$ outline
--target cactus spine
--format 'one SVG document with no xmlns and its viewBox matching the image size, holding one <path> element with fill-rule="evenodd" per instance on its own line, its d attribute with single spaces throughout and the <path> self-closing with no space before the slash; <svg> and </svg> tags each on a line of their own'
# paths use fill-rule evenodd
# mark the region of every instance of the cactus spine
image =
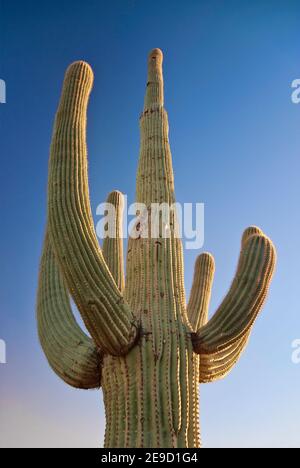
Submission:
<svg viewBox="0 0 300 468">
<path fill-rule="evenodd" d="M 87 105 L 93 81 L 92 69 L 84 62 L 76 62 L 70 66 L 66 73 L 61 99 L 55 121 L 50 156 L 48 196 L 48 223 L 40 271 L 37 310 L 38 327 L 41 344 L 51 367 L 67 383 L 77 388 L 89 388 L 102 387 L 106 414 L 105 447 L 200 447 L 198 384 L 215 381 L 225 376 L 238 360 L 248 340 L 252 325 L 265 300 L 275 264 L 275 250 L 271 241 L 257 227 L 249 227 L 244 233 L 237 271 L 229 292 L 212 318 L 208 321 L 208 310 L 214 271 L 214 258 L 208 253 L 201 254 L 196 261 L 193 285 L 188 305 L 185 298 L 182 243 L 176 236 L 177 222 L 173 212 L 168 227 L 170 234 L 167 238 L 159 232 L 156 238 L 143 236 L 143 224 L 139 225 L 140 235 L 129 238 L 125 281 L 123 265 L 123 247 L 121 235 L 123 202 L 121 193 L 116 191 L 109 194 L 108 201 L 116 207 L 115 236 L 105 240 L 101 251 L 95 234 L 89 201 L 86 142 L 85 138 Z M 151 203 L 164 203 L 171 207 L 175 201 L 173 170 L 168 135 L 168 118 L 164 106 L 162 66 L 162 52 L 157 48 L 150 52 L 148 60 L 148 76 L 144 107 L 140 120 L 141 141 L 136 190 L 137 202 L 145 204 L 149 212 Z M 86 337 L 73 318 L 69 302 L 69 293 L 73 298 L 92 338 Z"/>
</svg>

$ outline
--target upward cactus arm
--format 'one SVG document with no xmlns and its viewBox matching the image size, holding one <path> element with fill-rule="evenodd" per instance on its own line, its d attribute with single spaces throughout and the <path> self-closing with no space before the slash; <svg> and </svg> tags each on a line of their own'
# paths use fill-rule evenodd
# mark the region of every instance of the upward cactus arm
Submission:
<svg viewBox="0 0 300 468">
<path fill-rule="evenodd" d="M 107 235 L 103 242 L 103 254 L 107 265 L 120 291 L 123 292 L 125 284 L 124 269 L 123 246 L 122 227 L 124 202 L 122 192 L 114 191 L 109 194 L 107 200 L 107 204 L 111 204 L 114 208 L 114 217 L 112 226 L 108 225 L 106 226 L 108 230 Z"/>
<path fill-rule="evenodd" d="M 192 288 L 189 301 L 187 308 L 188 319 L 193 329 L 197 330 L 208 322 L 208 312 L 215 267 L 214 257 L 208 253 L 204 253 L 199 255 L 196 261 Z"/>
<path fill-rule="evenodd" d="M 227 349 L 232 345 L 231 351 L 233 351 L 235 345 L 241 344 L 243 337 L 247 336 L 265 300 L 274 269 L 276 256 L 274 247 L 271 241 L 259 231 L 254 234 L 251 228 L 245 231 L 242 242 L 242 248 L 236 275 L 229 292 L 214 315 L 208 322 L 193 335 L 193 343 L 195 352 L 202 355 L 211 355 Z"/>
<path fill-rule="evenodd" d="M 100 356 L 95 346 L 90 338 L 85 335 L 74 319 L 70 305 L 69 296 L 64 283 L 63 278 L 59 269 L 47 234 L 45 239 L 40 268 L 39 282 L 37 302 L 37 311 L 38 331 L 41 344 L 50 365 L 57 375 L 67 383 L 75 388 L 88 389 L 100 387 L 101 372 Z"/>
<path fill-rule="evenodd" d="M 134 343 L 137 332 L 134 317 L 117 286 L 107 266 L 97 240 L 90 209 L 87 166 L 86 131 L 86 119 L 87 105 L 93 81 L 93 72 L 86 62 L 76 62 L 69 67 L 66 74 L 61 98 L 55 122 L 50 158 L 48 194 L 48 210 L 51 242 L 69 290 L 96 345 L 105 352 L 115 355 L 125 354 Z"/>
</svg>

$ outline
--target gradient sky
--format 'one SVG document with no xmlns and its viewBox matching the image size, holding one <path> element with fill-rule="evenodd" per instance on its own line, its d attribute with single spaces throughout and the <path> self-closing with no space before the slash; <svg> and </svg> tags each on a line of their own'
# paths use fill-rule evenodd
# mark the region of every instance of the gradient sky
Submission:
<svg viewBox="0 0 300 468">
<path fill-rule="evenodd" d="M 201 422 L 204 447 L 300 447 L 300 365 L 291 363 L 292 341 L 300 336 L 299 275 L 299 203 L 300 197 L 299 128 L 300 106 L 291 102 L 291 82 L 300 76 L 300 2 L 291 0 L 184 0 L 55 1 L 7 1 L 0 0 L 0 77 L 7 82 L 7 104 L 0 106 L 1 132 L 1 186 L 0 274 L 1 294 L 0 337 L 7 342 L 7 365 L 0 365 L 0 447 L 21 447 L 96 447 L 103 443 L 104 417 L 101 391 L 76 391 L 60 381 L 49 368 L 38 343 L 35 320 L 35 301 L 39 260 L 45 223 L 48 153 L 54 116 L 66 67 L 75 59 L 84 59 L 92 65 L 95 73 L 95 83 L 88 114 L 89 167 L 92 209 L 94 214 L 97 206 L 113 188 L 121 189 L 133 202 L 139 142 L 138 116 L 142 108 L 146 77 L 146 59 L 150 48 L 159 47 L 164 51 L 165 104 L 169 114 L 171 144 L 178 202 L 205 202 L 205 249 L 215 253 L 216 272 L 211 309 L 212 313 L 226 293 L 235 270 L 242 230 L 250 224 L 258 224 L 273 240 L 278 250 L 278 265 L 267 303 L 257 323 L 248 348 L 231 374 L 223 381 L 201 387 Z M 190 291 L 194 262 L 198 252 L 190 249 L 185 256 L 186 290 Z"/>
</svg>

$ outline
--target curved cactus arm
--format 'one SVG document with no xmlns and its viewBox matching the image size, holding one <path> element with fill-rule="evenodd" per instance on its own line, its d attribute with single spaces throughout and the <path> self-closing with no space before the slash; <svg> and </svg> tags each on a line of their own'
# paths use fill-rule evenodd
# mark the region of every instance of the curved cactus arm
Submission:
<svg viewBox="0 0 300 468">
<path fill-rule="evenodd" d="M 54 256 L 53 250 L 50 244 L 48 233 L 46 235 L 43 252 L 41 259 L 37 303 L 37 313 L 38 331 L 41 344 L 50 365 L 57 375 L 67 383 L 75 388 L 88 389 L 100 387 L 101 373 L 101 360 L 100 355 L 92 341 L 81 329 L 76 322 L 72 313 L 68 293 L 58 266 Z"/>
<path fill-rule="evenodd" d="M 120 291 L 123 292 L 125 284 L 124 268 L 123 245 L 123 241 L 122 230 L 124 202 L 122 193 L 118 191 L 112 191 L 109 195 L 106 202 L 107 204 L 111 204 L 114 208 L 114 218 L 110 224 L 109 222 L 107 228 L 108 230 L 107 235 L 104 239 L 103 244 L 103 255 L 107 265 Z"/>
<path fill-rule="evenodd" d="M 200 359 L 199 380 L 200 383 L 210 383 L 224 378 L 232 369 L 238 361 L 247 345 L 251 331 L 251 329 L 241 338 L 235 341 L 226 348 L 220 351 L 214 352 L 210 354 L 202 354 Z M 251 226 L 243 232 L 241 245 L 242 250 L 250 236 L 256 234 L 263 235 L 262 231 L 255 226 Z M 207 322 L 207 314 L 206 314 L 200 326 L 204 326 Z"/>
<path fill-rule="evenodd" d="M 237 271 L 229 292 L 216 312 L 206 325 L 199 329 L 192 337 L 195 352 L 202 355 L 215 353 L 224 350 L 241 339 L 246 336 L 254 322 L 265 300 L 274 270 L 276 258 L 275 249 L 270 239 L 263 235 L 260 231 L 253 234 L 248 228 L 243 235 L 241 252 Z"/>
<path fill-rule="evenodd" d="M 208 323 L 208 311 L 215 268 L 215 263 L 212 255 L 205 252 L 198 256 L 195 265 L 194 278 L 188 308 L 188 315 L 190 323 L 194 329 L 198 329 Z M 250 331 L 244 336 L 223 350 L 208 354 L 201 354 L 199 370 L 199 383 L 210 383 L 225 377 L 234 366 L 248 343 Z"/>
<path fill-rule="evenodd" d="M 210 383 L 224 378 L 232 369 L 236 364 L 248 343 L 249 338 L 251 330 L 244 335 L 244 336 L 233 343 L 223 350 L 215 353 L 209 354 L 202 354 L 200 360 L 199 383 Z"/>
<path fill-rule="evenodd" d="M 93 81 L 93 73 L 89 65 L 84 62 L 76 62 L 67 69 L 61 98 L 55 121 L 50 158 L 48 192 L 48 210 L 51 242 L 57 259 L 62 270 L 68 288 L 95 343 L 103 352 L 115 355 L 125 354 L 135 342 L 137 334 L 135 318 L 119 290 L 106 264 L 95 233 L 89 199 L 86 139 L 86 119 L 87 105 Z"/>
<path fill-rule="evenodd" d="M 215 264 L 213 256 L 210 254 L 205 252 L 198 256 L 195 264 L 194 277 L 189 301 L 187 309 L 188 318 L 193 330 L 197 330 L 208 322 L 208 312 L 215 269 Z"/>
</svg>

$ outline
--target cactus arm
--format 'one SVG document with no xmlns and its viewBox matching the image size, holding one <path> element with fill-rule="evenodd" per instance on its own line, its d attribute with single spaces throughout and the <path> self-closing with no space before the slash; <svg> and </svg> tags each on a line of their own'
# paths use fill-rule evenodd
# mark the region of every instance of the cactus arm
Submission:
<svg viewBox="0 0 300 468">
<path fill-rule="evenodd" d="M 212 318 L 192 336 L 194 351 L 200 355 L 216 353 L 225 349 L 239 340 L 246 336 L 254 322 L 265 300 L 274 270 L 276 256 L 275 249 L 270 239 L 261 233 L 255 233 L 249 232 L 249 227 L 243 235 L 241 252 L 236 275 L 229 291 L 222 303 Z"/>
<path fill-rule="evenodd" d="M 208 253 L 203 253 L 196 259 L 194 277 L 188 308 L 188 315 L 191 326 L 197 330 L 207 324 L 208 320 L 208 311 L 215 268 L 215 264 L 213 256 Z M 199 370 L 199 383 L 210 383 L 225 377 L 234 366 L 248 343 L 250 331 L 245 336 L 230 345 L 224 350 L 209 354 L 201 354 Z"/>
<path fill-rule="evenodd" d="M 248 343 L 249 338 L 251 330 L 250 330 L 241 338 L 227 348 L 221 351 L 211 354 L 201 354 L 200 362 L 199 383 L 210 383 L 224 378 L 230 372 L 237 362 Z"/>
<path fill-rule="evenodd" d="M 247 345 L 251 331 L 250 329 L 246 334 L 223 350 L 208 354 L 202 354 L 200 359 L 199 380 L 200 383 L 210 383 L 222 379 L 230 372 L 237 362 Z M 209 259 L 204 257 L 200 263 L 200 256 L 196 263 L 195 274 L 195 279 L 203 276 L 208 279 L 210 271 L 213 275 L 214 265 Z M 251 226 L 246 229 L 242 237 L 242 249 L 249 237 L 254 234 L 263 234 L 261 230 L 255 226 Z M 204 307 L 204 313 L 200 315 L 202 321 L 198 324 L 198 328 L 205 325 L 208 321 L 208 297 L 206 309 Z M 203 286 L 204 294 L 209 290 Z M 196 290 L 195 292 L 195 297 L 199 297 Z M 214 280 L 211 277 L 211 282 Z M 197 283 L 195 280 L 195 287 Z M 208 288 L 210 286 L 208 282 Z"/>
<path fill-rule="evenodd" d="M 208 312 L 215 269 L 215 264 L 213 256 L 210 254 L 205 252 L 198 256 L 195 265 L 194 277 L 189 301 L 187 309 L 188 318 L 193 330 L 197 330 L 208 322 Z"/>
<path fill-rule="evenodd" d="M 86 336 L 76 322 L 72 313 L 68 293 L 58 266 L 54 256 L 53 250 L 50 244 L 48 234 L 46 234 L 40 268 L 39 282 L 37 302 L 37 317 L 39 338 L 43 349 L 50 365 L 57 375 L 68 384 L 76 388 L 85 389 L 100 388 L 101 372 L 101 361 L 100 356 L 95 346 L 90 338 Z"/>
<path fill-rule="evenodd" d="M 137 334 L 135 319 L 130 309 L 119 290 L 106 264 L 95 233 L 89 199 L 86 140 L 86 119 L 87 105 L 93 81 L 93 74 L 89 65 L 84 62 L 76 62 L 67 69 L 61 98 L 55 121 L 53 137 L 51 147 L 48 190 L 48 210 L 51 242 L 68 287 L 88 330 L 96 345 L 105 352 L 115 355 L 125 354 L 134 344 Z"/>
<path fill-rule="evenodd" d="M 107 234 L 113 234 L 104 238 L 103 245 L 103 255 L 107 265 L 120 291 L 123 292 L 125 284 L 124 268 L 123 247 L 122 227 L 124 202 L 122 193 L 118 191 L 112 191 L 107 198 L 107 204 L 112 204 L 115 210 L 115 217 L 113 225 L 107 227 L 112 230 Z"/>
</svg>

